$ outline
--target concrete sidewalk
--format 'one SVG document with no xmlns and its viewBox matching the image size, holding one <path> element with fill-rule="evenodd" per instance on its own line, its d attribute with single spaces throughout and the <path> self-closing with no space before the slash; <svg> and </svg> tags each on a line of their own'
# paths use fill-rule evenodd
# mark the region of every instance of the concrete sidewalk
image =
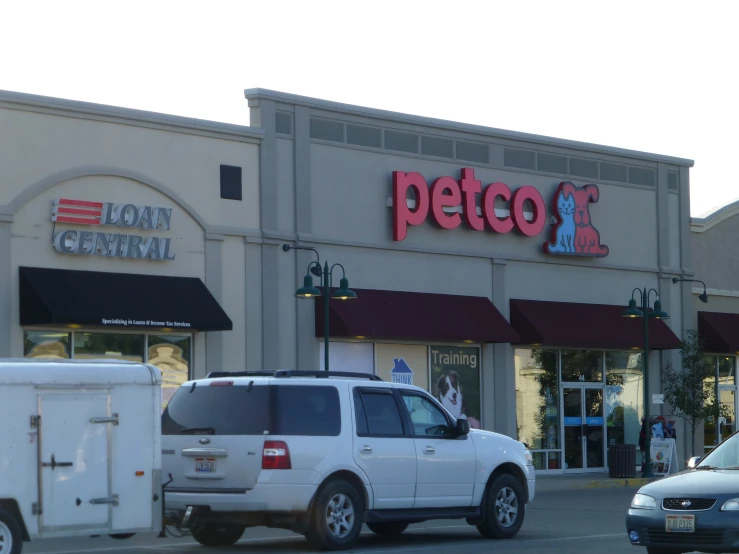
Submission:
<svg viewBox="0 0 739 554">
<path fill-rule="evenodd" d="M 638 488 L 650 482 L 658 480 L 663 476 L 657 476 L 650 478 L 642 478 L 638 471 L 635 478 L 609 478 L 607 472 L 598 472 L 596 473 L 568 474 L 550 475 L 536 475 L 536 490 L 541 492 L 570 489 L 597 488 L 627 488 L 629 487 Z"/>
</svg>

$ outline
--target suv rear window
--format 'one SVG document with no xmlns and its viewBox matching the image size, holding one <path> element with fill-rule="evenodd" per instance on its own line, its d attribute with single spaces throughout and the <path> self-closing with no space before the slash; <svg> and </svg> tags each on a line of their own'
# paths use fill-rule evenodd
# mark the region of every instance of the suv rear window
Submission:
<svg viewBox="0 0 739 554">
<path fill-rule="evenodd" d="M 180 387 L 168 404 L 162 416 L 162 435 L 172 435 L 192 433 L 199 434 L 236 435 L 263 435 L 269 428 L 269 386 L 211 386 L 198 384 L 194 387 Z"/>
<path fill-rule="evenodd" d="M 315 386 L 285 385 L 283 386 L 273 386 L 273 417 L 271 434 L 278 435 L 311 436 L 339 436 L 341 427 L 341 419 L 339 397 L 337 389 L 331 386 Z"/>
</svg>

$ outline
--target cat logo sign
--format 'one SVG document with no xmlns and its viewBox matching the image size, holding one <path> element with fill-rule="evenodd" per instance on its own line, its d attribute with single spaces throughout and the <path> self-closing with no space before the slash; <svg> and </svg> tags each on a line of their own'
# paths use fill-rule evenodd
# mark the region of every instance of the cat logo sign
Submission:
<svg viewBox="0 0 739 554">
<path fill-rule="evenodd" d="M 554 210 L 556 214 L 557 222 L 553 228 L 550 242 L 545 243 L 543 247 L 545 252 L 552 255 L 558 255 L 592 257 L 606 257 L 609 252 L 608 246 L 600 244 L 600 234 L 592 223 L 589 208 L 589 203 L 597 203 L 599 198 L 599 190 L 597 185 L 589 184 L 582 187 L 576 187 L 572 182 L 561 182 L 554 197 Z"/>
</svg>

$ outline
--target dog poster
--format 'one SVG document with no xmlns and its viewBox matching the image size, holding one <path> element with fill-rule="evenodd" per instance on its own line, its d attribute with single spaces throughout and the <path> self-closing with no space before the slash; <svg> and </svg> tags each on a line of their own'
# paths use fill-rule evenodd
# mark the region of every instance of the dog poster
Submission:
<svg viewBox="0 0 739 554">
<path fill-rule="evenodd" d="M 431 370 L 430 375 L 430 391 L 442 404 L 448 411 L 458 419 L 467 419 L 471 428 L 481 429 L 480 372 L 480 349 L 475 347 L 431 346 L 429 354 Z"/>
<path fill-rule="evenodd" d="M 382 343 L 376 343 L 376 374 L 385 381 L 413 385 L 428 390 L 428 347 L 423 345 Z"/>
</svg>

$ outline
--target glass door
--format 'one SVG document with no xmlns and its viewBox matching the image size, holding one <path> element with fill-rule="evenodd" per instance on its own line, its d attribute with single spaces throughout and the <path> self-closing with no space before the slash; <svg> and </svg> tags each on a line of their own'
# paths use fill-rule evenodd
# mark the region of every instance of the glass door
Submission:
<svg viewBox="0 0 739 554">
<path fill-rule="evenodd" d="M 563 386 L 563 411 L 565 462 L 565 469 L 570 471 L 604 469 L 604 442 L 605 438 L 603 390 L 602 386 Z"/>
</svg>

